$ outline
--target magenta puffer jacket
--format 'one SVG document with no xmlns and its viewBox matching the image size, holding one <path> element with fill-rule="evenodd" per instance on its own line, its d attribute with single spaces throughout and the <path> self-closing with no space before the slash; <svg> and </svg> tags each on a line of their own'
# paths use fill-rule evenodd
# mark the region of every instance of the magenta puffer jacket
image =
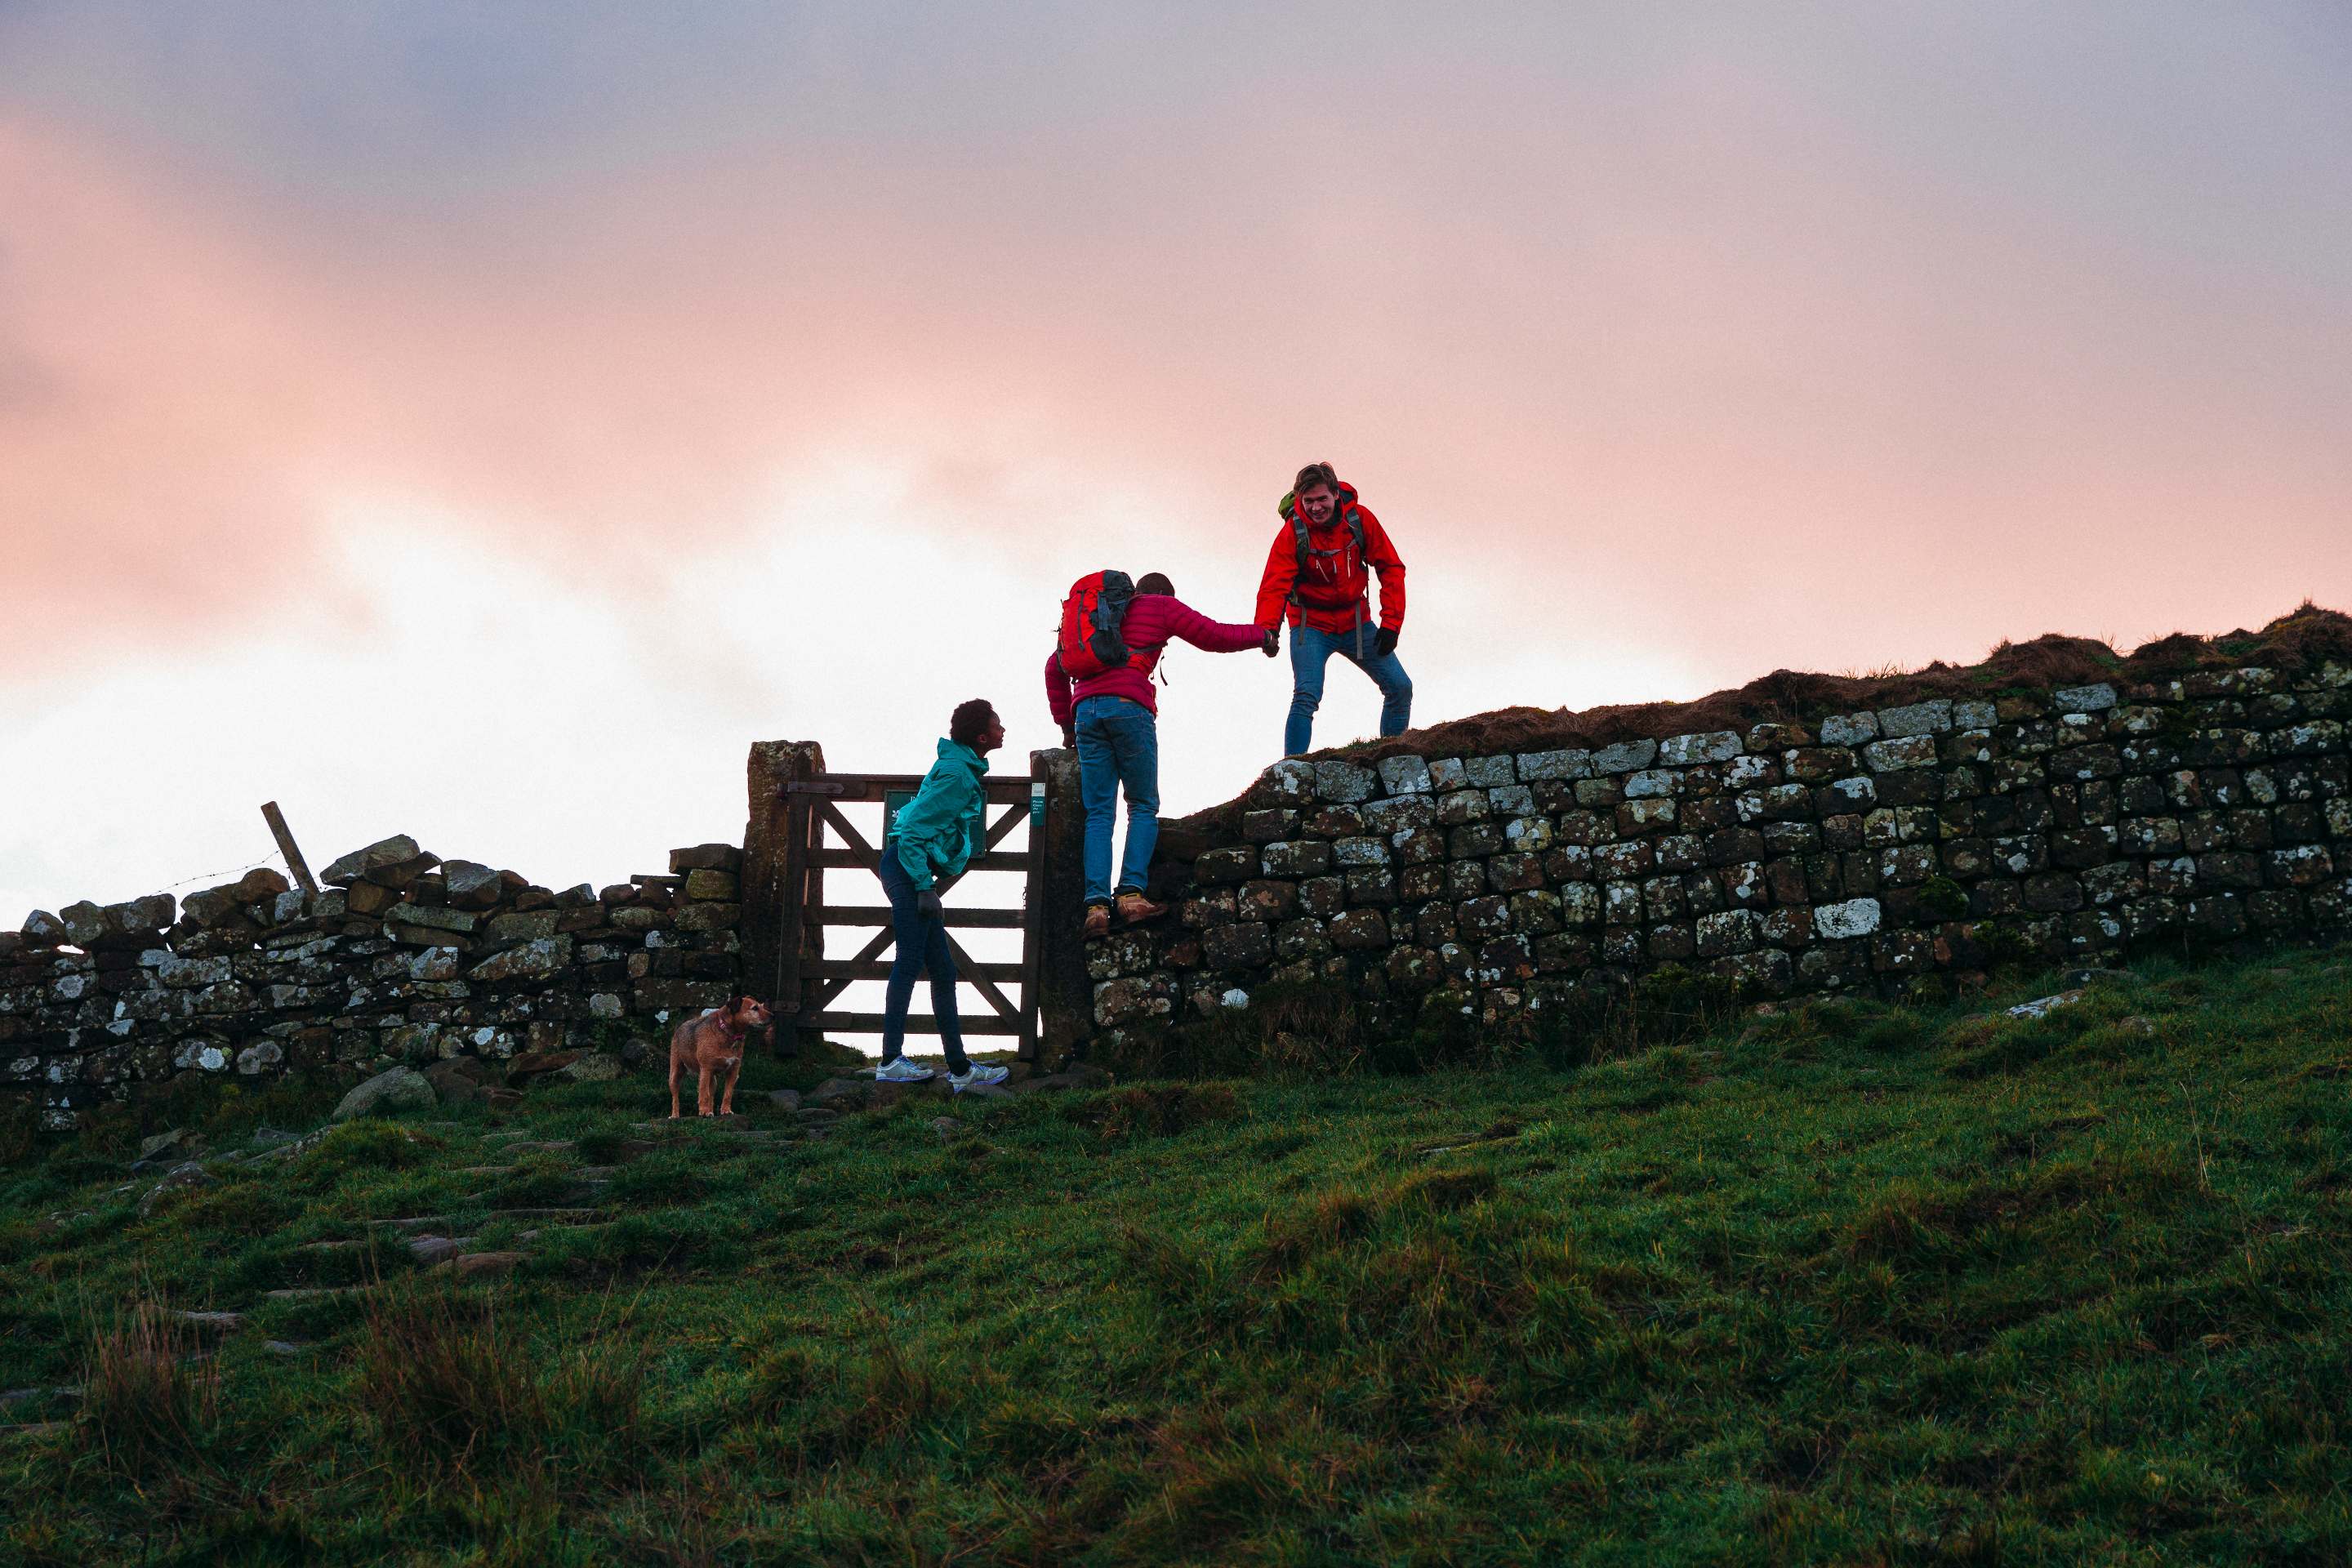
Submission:
<svg viewBox="0 0 2352 1568">
<path fill-rule="evenodd" d="M 1094 696 L 1124 697 L 1156 713 L 1155 689 L 1150 676 L 1164 646 L 1172 637 L 1211 652 L 1234 652 L 1258 648 L 1265 634 L 1259 626 L 1216 623 L 1167 595 L 1138 595 L 1130 602 L 1121 633 L 1131 652 L 1129 664 L 1075 683 L 1062 672 L 1057 652 L 1046 660 L 1045 676 L 1049 706 L 1057 727 L 1071 726 L 1076 704 Z"/>
</svg>

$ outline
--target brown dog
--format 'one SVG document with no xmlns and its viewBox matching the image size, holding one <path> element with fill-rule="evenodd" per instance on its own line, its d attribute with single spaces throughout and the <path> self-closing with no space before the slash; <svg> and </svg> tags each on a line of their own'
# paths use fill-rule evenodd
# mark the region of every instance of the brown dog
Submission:
<svg viewBox="0 0 2352 1568">
<path fill-rule="evenodd" d="M 732 1097 L 740 1070 L 747 1033 L 770 1024 L 772 1012 L 765 1003 L 739 994 L 723 1005 L 680 1022 L 674 1029 L 670 1044 L 669 1083 L 672 1098 L 671 1120 L 681 1116 L 678 1088 L 681 1073 L 690 1067 L 698 1073 L 698 1112 L 706 1118 L 714 1114 L 713 1079 L 718 1075 L 724 1074 L 723 1101 L 715 1113 L 732 1116 Z"/>
</svg>

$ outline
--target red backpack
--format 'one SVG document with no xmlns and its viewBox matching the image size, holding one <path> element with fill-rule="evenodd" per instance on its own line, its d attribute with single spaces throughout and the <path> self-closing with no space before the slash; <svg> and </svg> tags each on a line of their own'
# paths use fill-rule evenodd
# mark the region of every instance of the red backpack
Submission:
<svg viewBox="0 0 2352 1568">
<path fill-rule="evenodd" d="M 1129 664 L 1130 654 L 1122 636 L 1123 622 L 1134 593 L 1132 582 L 1124 573 L 1106 569 L 1077 580 L 1063 603 L 1057 653 L 1064 674 L 1073 680 L 1084 679 Z"/>
</svg>

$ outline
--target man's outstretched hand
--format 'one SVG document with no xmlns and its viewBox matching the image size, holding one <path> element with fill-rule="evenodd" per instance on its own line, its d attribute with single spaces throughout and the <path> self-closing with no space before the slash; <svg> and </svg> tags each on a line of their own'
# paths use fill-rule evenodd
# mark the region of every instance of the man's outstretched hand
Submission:
<svg viewBox="0 0 2352 1568">
<path fill-rule="evenodd" d="M 1392 654 L 1398 645 L 1399 634 L 1398 628 L 1383 627 L 1377 632 L 1375 642 L 1375 651 L 1378 656 L 1384 657 Z"/>
<path fill-rule="evenodd" d="M 944 920 L 943 903 L 939 895 L 934 889 L 926 889 L 919 891 L 917 900 L 919 910 L 924 917 L 934 920 Z"/>
<path fill-rule="evenodd" d="M 1265 627 L 1261 647 L 1264 653 L 1269 658 L 1276 656 L 1279 644 L 1279 625 Z"/>
</svg>

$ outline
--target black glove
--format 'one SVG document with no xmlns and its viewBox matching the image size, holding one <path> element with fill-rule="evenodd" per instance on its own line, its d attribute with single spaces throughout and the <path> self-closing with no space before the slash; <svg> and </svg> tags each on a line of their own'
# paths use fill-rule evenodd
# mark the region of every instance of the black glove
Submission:
<svg viewBox="0 0 2352 1568">
<path fill-rule="evenodd" d="M 1265 628 L 1262 645 L 1263 653 L 1269 658 L 1276 656 L 1279 645 L 1279 623 Z"/>
<path fill-rule="evenodd" d="M 1064 749 L 1075 749 L 1076 743 L 1076 738 L 1074 727 L 1066 724 L 1061 731 L 1062 742 Z"/>
<path fill-rule="evenodd" d="M 943 920 L 944 912 L 942 901 L 935 890 L 927 889 L 919 892 L 917 902 L 919 912 L 928 919 Z"/>
<path fill-rule="evenodd" d="M 1392 654 L 1398 645 L 1399 634 L 1398 628 L 1383 627 L 1377 632 L 1374 647 L 1377 656 L 1383 657 Z"/>
</svg>

